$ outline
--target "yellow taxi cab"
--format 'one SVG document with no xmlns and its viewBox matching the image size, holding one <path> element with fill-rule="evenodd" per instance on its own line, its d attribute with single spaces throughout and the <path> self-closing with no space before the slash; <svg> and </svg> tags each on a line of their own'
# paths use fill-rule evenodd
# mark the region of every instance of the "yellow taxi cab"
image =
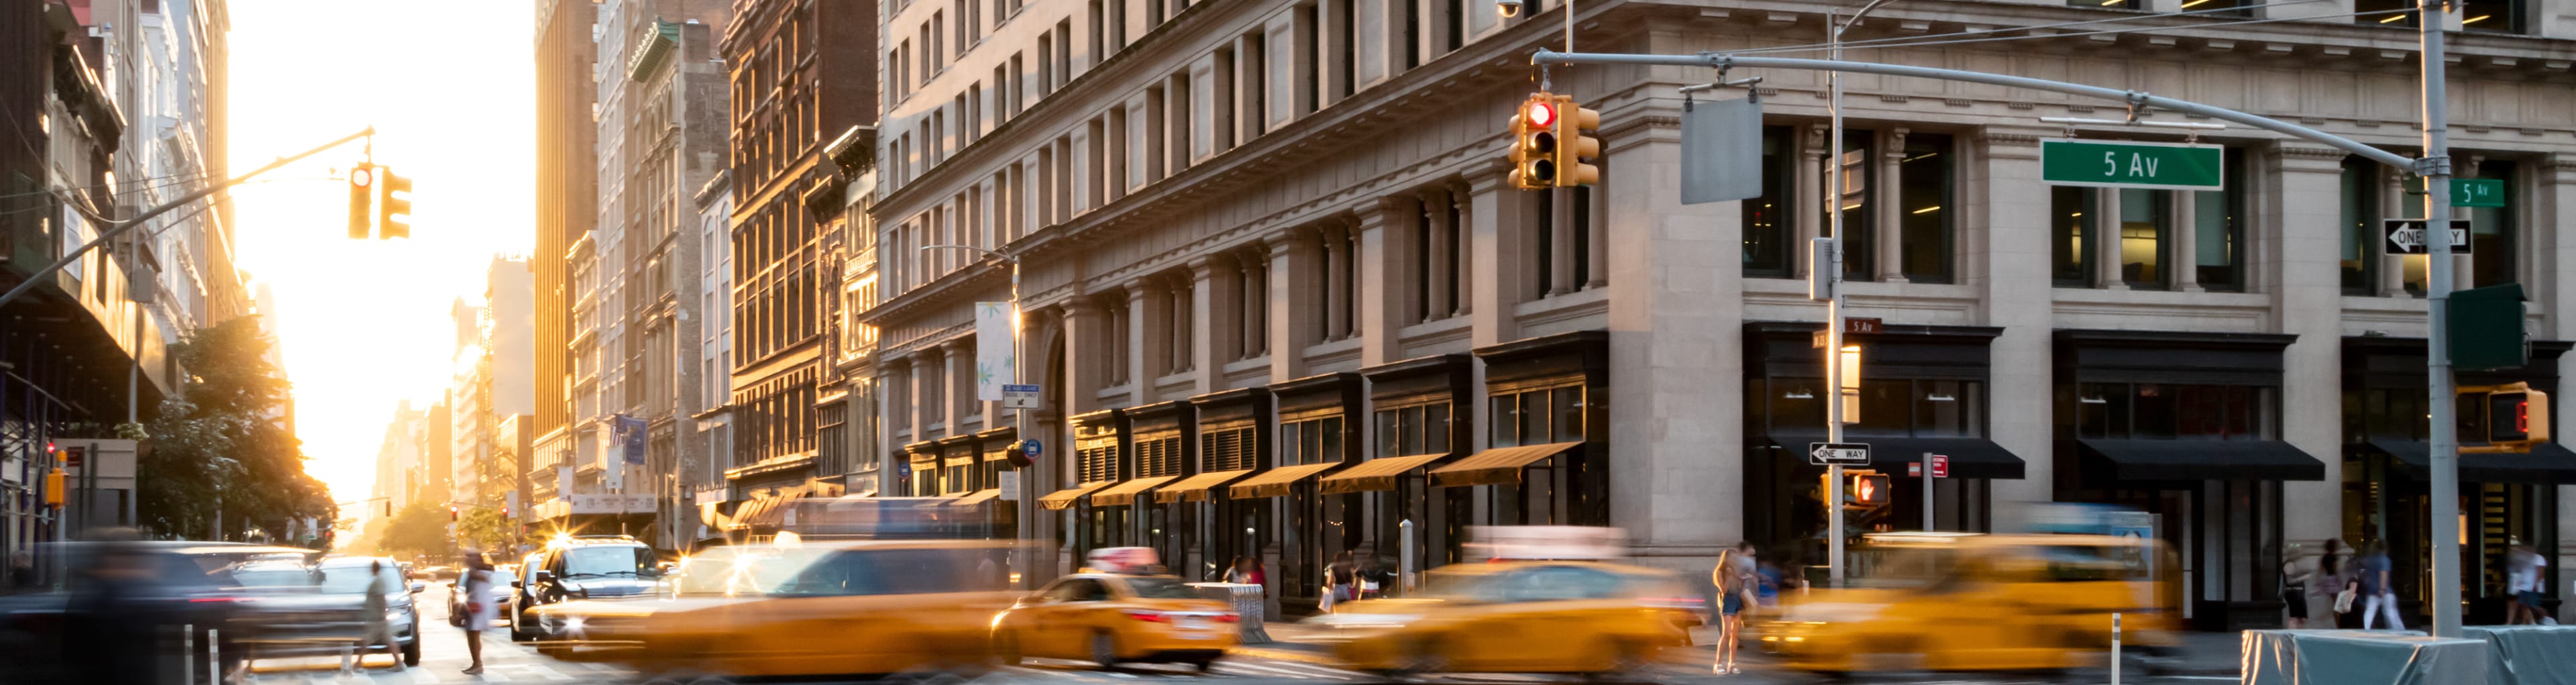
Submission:
<svg viewBox="0 0 2576 685">
<path fill-rule="evenodd" d="M 571 661 L 615 661 L 633 657 L 632 652 L 643 647 L 647 618 L 656 612 L 702 604 L 696 600 L 757 594 L 784 581 L 784 575 L 798 570 L 790 562 L 803 556 L 787 554 L 788 549 L 769 545 L 719 546 L 681 559 L 674 569 L 660 577 L 654 593 L 619 599 L 580 599 L 548 604 L 529 610 L 526 617 L 532 625 L 546 627 L 531 644 L 543 655 Z"/>
<path fill-rule="evenodd" d="M 1367 600 L 1342 604 L 1321 623 L 1342 629 L 1349 638 L 1337 644 L 1337 656 L 1355 668 L 1392 673 L 1627 673 L 1660 661 L 1662 649 L 1687 645 L 1688 605 L 1673 600 L 1691 596 L 1678 576 L 1661 570 L 1592 561 L 1508 561 L 1448 566 L 1429 572 L 1426 590 L 1415 598 Z"/>
<path fill-rule="evenodd" d="M 1225 602 L 1204 598 L 1177 577 L 1155 573 L 1151 562 L 1108 564 L 1102 552 L 1117 552 L 1116 556 L 1133 559 L 1140 548 L 1115 548 L 1094 553 L 1084 572 L 1062 577 L 1024 598 L 993 619 L 991 635 L 994 653 L 1003 664 L 1016 664 L 1028 657 L 1087 660 L 1106 668 L 1121 663 L 1183 663 L 1204 671 L 1238 641 L 1238 617 Z"/>
<path fill-rule="evenodd" d="M 2066 534 L 1883 533 L 1866 536 L 1847 572 L 1848 586 L 1785 599 L 1778 618 L 1754 627 L 1762 648 L 1781 656 L 1789 667 L 1813 672 L 2009 670 L 2086 668 L 2107 665 L 2113 613 L 2121 614 L 2127 667 L 2144 669 L 2179 643 L 2179 598 L 2173 559 L 2161 543 L 2134 537 Z"/>
<path fill-rule="evenodd" d="M 1018 549 L 1012 543 L 947 540 L 876 540 L 819 542 L 808 540 L 720 560 L 694 560 L 675 590 L 657 599 L 618 607 L 626 611 L 589 615 L 586 621 L 633 621 L 615 632 L 634 636 L 639 648 L 621 651 L 616 658 L 647 676 L 684 677 L 694 674 L 738 678 L 841 676 L 977 670 L 990 660 L 988 627 L 996 611 L 1008 605 L 1013 595 L 1004 589 Z M 702 567 L 709 573 L 688 581 Z"/>
</svg>

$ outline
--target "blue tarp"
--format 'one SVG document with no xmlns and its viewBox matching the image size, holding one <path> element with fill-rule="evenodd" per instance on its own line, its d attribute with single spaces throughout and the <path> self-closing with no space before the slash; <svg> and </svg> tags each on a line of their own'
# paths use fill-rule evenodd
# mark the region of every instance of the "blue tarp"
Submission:
<svg viewBox="0 0 2576 685">
<path fill-rule="evenodd" d="M 2487 640 L 2432 638 L 2417 632 L 2297 630 L 2255 630 L 2243 632 L 2241 683 L 2251 685 L 2484 685 L 2489 667 Z"/>
</svg>

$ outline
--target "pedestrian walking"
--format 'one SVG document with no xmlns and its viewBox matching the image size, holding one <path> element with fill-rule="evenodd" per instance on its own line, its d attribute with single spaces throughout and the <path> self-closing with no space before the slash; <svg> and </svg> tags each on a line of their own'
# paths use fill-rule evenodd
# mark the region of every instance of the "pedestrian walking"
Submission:
<svg viewBox="0 0 2576 685">
<path fill-rule="evenodd" d="M 1251 573 L 1247 559 L 1243 556 L 1237 554 L 1229 562 L 1221 578 L 1222 582 L 1233 584 L 1250 584 Z"/>
<path fill-rule="evenodd" d="M 2333 628 L 2350 627 L 2354 619 L 2348 615 L 2357 595 L 2350 580 L 2341 540 L 2330 538 L 2323 543 L 2323 550 L 2317 563 L 2317 571 L 2313 580 L 2317 594 L 2325 598 L 2329 616 L 2325 626 Z"/>
<path fill-rule="evenodd" d="M 1340 603 L 1356 599 L 1357 567 L 1349 550 L 1345 550 L 1338 553 L 1325 570 L 1319 608 L 1329 613 Z"/>
<path fill-rule="evenodd" d="M 2368 552 L 2356 565 L 2359 576 L 2359 590 L 2363 603 L 2362 630 L 2372 630 L 2376 619 L 2383 614 L 2387 618 L 2390 630 L 2403 630 L 2403 623 L 2398 612 L 2397 601 L 2391 579 L 2392 563 L 2387 553 L 2385 541 L 2373 541 Z"/>
<path fill-rule="evenodd" d="M 2508 624 L 2539 624 L 2544 614 L 2540 590 L 2544 582 L 2540 579 L 2547 562 L 2536 551 L 2516 540 L 2508 547 L 2506 563 L 2508 590 L 2510 594 Z"/>
<path fill-rule="evenodd" d="M 1749 605 L 1757 603 L 1759 580 L 1750 542 L 1745 542 L 1722 553 L 1711 574 L 1711 581 L 1718 596 L 1721 632 L 1716 649 L 1717 653 L 1712 672 L 1721 675 L 1743 673 L 1735 663 L 1735 657 L 1740 648 L 1742 628 L 1742 611 Z"/>
<path fill-rule="evenodd" d="M 481 636 L 483 632 L 497 618 L 497 607 L 491 602 L 494 572 L 492 566 L 481 552 L 468 553 L 466 564 L 465 582 L 460 583 L 461 590 L 467 593 L 466 605 L 467 613 L 465 632 L 471 665 L 462 672 L 467 675 L 480 675 L 484 671 Z"/>
<path fill-rule="evenodd" d="M 386 615 L 389 608 L 388 595 L 394 591 L 388 579 L 383 561 L 370 562 L 368 584 L 365 596 L 363 616 L 364 622 L 363 634 L 352 658 L 344 660 L 342 670 L 353 674 L 362 665 L 365 655 L 380 647 L 395 656 L 394 669 L 398 671 L 404 668 L 399 647 L 395 641 Z"/>
<path fill-rule="evenodd" d="M 2300 547 L 2296 543 L 2287 546 L 2283 554 L 2278 581 L 2280 598 L 2284 604 L 2286 615 L 2285 626 L 2290 629 L 2303 629 L 2310 615 L 2308 583 L 2314 575 L 2300 567 L 2297 557 Z"/>
</svg>

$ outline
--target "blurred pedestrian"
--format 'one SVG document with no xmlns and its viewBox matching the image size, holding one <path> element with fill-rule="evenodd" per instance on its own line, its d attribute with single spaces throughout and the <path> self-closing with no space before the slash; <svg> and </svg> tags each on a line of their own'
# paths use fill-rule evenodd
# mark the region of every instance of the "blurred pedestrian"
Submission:
<svg viewBox="0 0 2576 685">
<path fill-rule="evenodd" d="M 1241 555 L 1235 555 L 1229 560 L 1220 577 L 1221 582 L 1232 584 L 1248 584 L 1248 571 L 1246 567 L 1246 559 Z"/>
<path fill-rule="evenodd" d="M 110 685 L 147 685 L 154 681 L 154 668 L 159 662 L 154 647 L 163 618 L 151 598 L 153 590 L 152 558 L 133 543 L 130 531 L 106 531 L 91 551 L 68 601 L 63 643 L 70 673 L 77 674 L 76 682 Z"/>
<path fill-rule="evenodd" d="M 2547 563 L 2536 551 L 2516 540 L 2508 547 L 2506 560 L 2508 589 L 2510 594 L 2508 624 L 2538 624 L 2545 613 L 2541 603 L 2542 571 Z"/>
<path fill-rule="evenodd" d="M 484 670 L 481 639 L 482 632 L 497 618 L 497 607 L 491 602 L 494 575 L 492 566 L 481 552 L 472 552 L 467 554 L 465 580 L 460 586 L 467 596 L 466 641 L 472 664 L 462 672 L 467 675 L 480 675 Z"/>
<path fill-rule="evenodd" d="M 2348 575 L 2345 556 L 2340 539 L 2330 538 L 2324 542 L 2322 552 L 2318 560 L 2316 574 L 2313 579 L 2317 594 L 2325 598 L 2329 615 L 2326 627 L 2341 628 L 2348 627 L 2353 618 L 2348 616 L 2355 594 Z"/>
<path fill-rule="evenodd" d="M 1758 602 L 1757 589 L 1759 582 L 1752 551 L 1753 547 L 1749 541 L 1723 552 L 1712 571 L 1711 580 L 1718 595 L 1721 633 L 1718 639 L 1716 659 L 1712 670 L 1716 674 L 1741 674 L 1741 669 L 1735 663 L 1735 657 L 1740 648 L 1742 625 L 1741 613 L 1747 605 Z"/>
<path fill-rule="evenodd" d="M 395 590 L 390 585 L 383 562 L 379 560 L 370 564 L 368 585 L 365 595 L 363 616 L 364 624 L 363 635 L 352 658 L 343 663 L 343 672 L 354 672 L 363 663 L 365 655 L 379 647 L 394 655 L 394 670 L 403 670 L 399 647 L 394 638 L 386 615 L 389 608 L 388 595 Z"/>
<path fill-rule="evenodd" d="M 2300 548 L 2298 544 L 2289 544 L 2283 553 L 2278 581 L 2279 597 L 2283 601 L 2286 613 L 2285 626 L 2290 629 L 2304 629 L 2309 616 L 2309 599 L 2308 584 L 2313 574 L 2302 569 L 2297 558 Z"/>
<path fill-rule="evenodd" d="M 1355 597 L 1359 599 L 1376 599 L 1382 597 L 1387 578 L 1387 573 L 1376 555 L 1371 554 L 1359 557 L 1359 566 L 1356 575 L 1357 581 Z"/>
<path fill-rule="evenodd" d="M 2385 541 L 2372 541 L 2367 554 L 2356 563 L 2359 576 L 2359 590 L 2363 603 L 2362 630 L 2372 630 L 2377 617 L 2385 615 L 2391 630 L 2404 630 L 2403 623 L 2398 612 L 2397 600 L 2391 580 L 2392 566 Z"/>
<path fill-rule="evenodd" d="M 1349 550 L 1339 552 L 1325 570 L 1319 607 L 1329 613 L 1340 603 L 1356 598 L 1356 575 L 1357 567 Z"/>
</svg>

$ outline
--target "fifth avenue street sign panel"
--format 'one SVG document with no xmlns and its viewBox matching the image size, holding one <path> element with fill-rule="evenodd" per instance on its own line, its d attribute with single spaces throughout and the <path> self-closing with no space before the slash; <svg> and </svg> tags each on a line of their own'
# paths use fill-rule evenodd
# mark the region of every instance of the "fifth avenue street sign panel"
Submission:
<svg viewBox="0 0 2576 685">
<path fill-rule="evenodd" d="M 2181 190 L 2221 190 L 2224 186 L 2224 150 L 2222 146 L 2157 143 L 2062 140 L 2042 140 L 2043 180 L 2054 185 Z"/>
</svg>

